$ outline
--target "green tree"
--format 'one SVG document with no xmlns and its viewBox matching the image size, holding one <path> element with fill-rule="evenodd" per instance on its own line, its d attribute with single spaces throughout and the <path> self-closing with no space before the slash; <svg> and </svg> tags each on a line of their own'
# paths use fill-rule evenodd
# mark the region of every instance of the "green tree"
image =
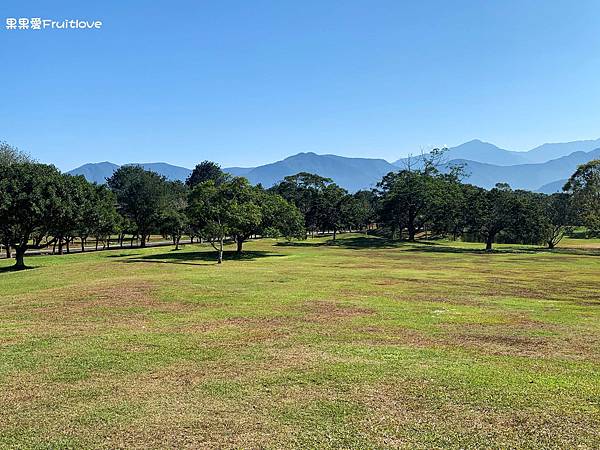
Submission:
<svg viewBox="0 0 600 450">
<path fill-rule="evenodd" d="M 119 232 L 123 219 L 117 211 L 117 204 L 116 197 L 112 191 L 105 185 L 92 185 L 93 194 L 88 218 L 85 227 L 86 238 L 90 233 L 95 237 L 97 250 L 99 240 L 104 242 L 104 247 L 110 247 L 110 236 L 114 233 Z M 81 245 L 85 245 L 84 241 Z"/>
<path fill-rule="evenodd" d="M 189 222 L 186 214 L 187 200 L 189 194 L 189 190 L 186 185 L 178 181 L 168 182 L 168 186 L 165 203 L 165 207 L 161 213 L 160 222 L 160 229 L 163 236 L 171 238 L 175 246 L 175 250 L 179 250 L 179 246 L 181 238 L 185 232 L 189 229 Z"/>
<path fill-rule="evenodd" d="M 257 234 L 267 237 L 283 237 L 287 239 L 295 238 L 299 239 L 304 237 L 304 219 L 298 209 L 279 195 L 268 191 L 262 191 L 260 203 L 261 213 L 261 222 Z"/>
<path fill-rule="evenodd" d="M 425 215 L 427 207 L 431 205 L 434 181 L 434 176 L 424 171 L 401 170 L 401 171 L 388 173 L 377 186 L 381 204 L 381 219 L 392 231 L 393 237 L 406 226 L 409 241 L 414 241 L 417 230 Z"/>
<path fill-rule="evenodd" d="M 472 198 L 473 203 L 470 206 L 472 212 L 470 224 L 473 230 L 481 236 L 486 244 L 486 250 L 491 251 L 497 235 L 503 230 L 508 228 L 512 223 L 515 206 L 515 198 L 512 191 L 508 185 L 502 184 L 498 184 L 496 187 L 488 191 L 482 189 L 478 191 L 477 197 Z"/>
<path fill-rule="evenodd" d="M 24 257 L 27 250 L 31 248 L 42 248 L 49 244 L 42 244 L 42 240 L 46 235 L 63 203 L 64 199 L 60 198 L 62 177 L 59 171 L 53 166 L 26 162 L 7 165 L 0 165 L 0 228 L 6 242 L 15 249 L 16 263 L 14 268 L 21 269 L 25 268 Z"/>
<path fill-rule="evenodd" d="M 230 234 L 229 219 L 229 195 L 227 191 L 227 186 L 215 184 L 214 180 L 209 180 L 195 186 L 190 193 L 187 213 L 190 221 L 198 231 L 201 237 L 207 240 L 217 252 L 217 263 L 221 264 L 223 260 L 223 249 L 225 237 Z"/>
<path fill-rule="evenodd" d="M 119 212 L 131 221 L 135 228 L 135 233 L 140 236 L 141 247 L 145 247 L 147 239 L 153 231 L 157 230 L 165 204 L 168 186 L 165 178 L 154 172 L 145 170 L 138 166 L 122 166 L 107 180 L 107 184 L 115 194 L 117 200 Z"/>
<path fill-rule="evenodd" d="M 540 197 L 543 203 L 546 220 L 546 243 L 551 250 L 556 247 L 567 233 L 572 230 L 574 222 L 573 209 L 570 195 L 565 193 L 556 193 L 551 195 Z"/>
<path fill-rule="evenodd" d="M 468 207 L 470 214 L 469 224 L 472 230 L 481 236 L 486 245 L 486 250 L 491 251 L 498 237 L 502 235 L 504 241 L 512 243 L 539 243 L 543 241 L 545 229 L 545 221 L 542 202 L 533 193 L 519 190 L 513 191 L 507 184 L 501 183 L 494 188 L 488 191 L 482 189 L 477 191 L 476 195 L 471 198 Z"/>
<path fill-rule="evenodd" d="M 317 199 L 317 225 L 321 232 L 333 231 L 333 239 L 335 242 L 338 231 L 346 226 L 350 220 L 349 214 L 350 210 L 350 204 L 352 197 L 348 195 L 346 190 L 333 183 L 324 186 Z"/>
<path fill-rule="evenodd" d="M 189 187 L 192 188 L 203 182 L 211 180 L 216 184 L 219 184 L 227 180 L 230 177 L 225 173 L 224 173 L 218 164 L 211 161 L 206 160 L 198 164 L 197 164 L 190 175 L 186 180 L 185 184 Z"/>
<path fill-rule="evenodd" d="M 270 190 L 280 195 L 286 200 L 298 208 L 304 219 L 305 238 L 307 237 L 307 233 L 316 231 L 319 227 L 319 209 L 324 189 L 334 182 L 329 178 L 321 177 L 321 176 L 305 172 L 300 173 L 286 177 L 279 183 Z"/>
<path fill-rule="evenodd" d="M 29 156 L 15 147 L 5 142 L 0 141 L 0 166 L 8 166 L 14 164 L 29 162 L 33 162 Z M 7 259 L 12 257 L 11 247 L 8 241 L 10 236 L 5 236 L 0 229 L 0 244 L 4 246 Z"/>
<path fill-rule="evenodd" d="M 344 206 L 348 209 L 346 214 L 349 219 L 350 225 L 356 229 L 367 231 L 370 225 L 377 221 L 377 196 L 373 191 L 365 190 L 360 190 L 352 195 L 353 199 Z"/>
<path fill-rule="evenodd" d="M 61 175 L 58 187 L 59 192 L 60 206 L 54 213 L 49 232 L 54 238 L 58 247 L 58 253 L 63 255 L 63 249 L 65 245 L 69 253 L 70 245 L 81 230 L 87 218 L 86 213 L 89 213 L 91 206 L 90 204 L 91 186 L 83 176 Z"/>
<path fill-rule="evenodd" d="M 590 234 L 596 235 L 600 233 L 600 160 L 594 160 L 579 166 L 575 173 L 571 176 L 564 187 L 564 189 L 567 193 L 572 194 L 573 205 L 574 211 L 582 224 L 588 228 Z"/>
</svg>

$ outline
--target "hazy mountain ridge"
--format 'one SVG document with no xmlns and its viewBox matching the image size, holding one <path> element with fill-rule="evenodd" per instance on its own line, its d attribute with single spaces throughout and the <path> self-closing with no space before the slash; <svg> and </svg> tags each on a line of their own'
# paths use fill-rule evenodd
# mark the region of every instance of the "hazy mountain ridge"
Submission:
<svg viewBox="0 0 600 450">
<path fill-rule="evenodd" d="M 546 143 L 526 152 L 527 157 L 531 163 L 540 163 L 566 156 L 578 151 L 583 152 L 589 152 L 598 148 L 600 148 L 600 139 L 594 140 L 586 140 L 563 143 Z"/>
<path fill-rule="evenodd" d="M 578 165 L 600 157 L 600 139 L 556 144 L 545 144 L 526 152 L 509 151 L 479 140 L 473 140 L 448 150 L 447 159 L 451 160 L 446 165 L 464 164 L 469 175 L 464 181 L 480 186 L 489 188 L 500 182 L 507 182 L 514 188 L 536 190 L 549 193 L 557 191 L 557 187 L 574 172 Z M 322 155 L 309 152 L 294 155 L 279 161 L 252 168 L 233 167 L 222 169 L 236 176 L 245 176 L 254 184 L 261 184 L 266 187 L 270 187 L 285 177 L 300 172 L 308 172 L 331 178 L 339 185 L 351 191 L 372 188 L 385 174 L 405 167 L 407 160 L 403 158 L 391 164 L 383 159 L 367 158 L 351 158 L 328 154 Z M 103 183 L 119 166 L 109 162 L 86 164 L 67 173 L 84 175 L 89 181 Z M 132 163 L 157 172 L 171 180 L 185 180 L 192 170 L 166 163 Z M 531 162 L 527 159 L 540 159 L 547 155 L 553 155 L 565 151 L 570 153 L 556 158 L 550 158 L 541 162 Z M 594 145 L 595 150 L 589 151 L 589 147 Z M 580 149 L 572 153 L 571 149 Z"/>
<path fill-rule="evenodd" d="M 475 139 L 455 147 L 448 148 L 446 155 L 446 159 L 452 159 L 467 160 L 503 166 L 522 164 L 530 162 L 525 155 L 525 152 L 519 152 L 502 149 L 490 143 Z M 392 163 L 399 167 L 404 167 L 408 162 L 410 158 L 402 158 Z"/>
<path fill-rule="evenodd" d="M 576 152 L 570 155 L 539 164 L 525 164 L 509 166 L 500 166 L 465 160 L 452 160 L 447 164 L 464 164 L 466 172 L 470 175 L 464 181 L 481 187 L 490 188 L 499 182 L 508 183 L 512 188 L 536 191 L 550 183 L 569 178 L 579 165 L 594 159 L 600 158 L 600 148 L 589 152 Z"/>
<path fill-rule="evenodd" d="M 356 191 L 361 189 L 373 187 L 385 174 L 398 169 L 384 159 L 356 158 L 350 158 L 333 155 L 319 155 L 309 152 L 291 156 L 281 161 L 254 168 L 244 175 L 254 184 L 260 183 L 266 187 L 272 186 L 287 176 L 302 172 L 315 173 L 333 179 L 336 183 L 350 191 Z"/>
</svg>

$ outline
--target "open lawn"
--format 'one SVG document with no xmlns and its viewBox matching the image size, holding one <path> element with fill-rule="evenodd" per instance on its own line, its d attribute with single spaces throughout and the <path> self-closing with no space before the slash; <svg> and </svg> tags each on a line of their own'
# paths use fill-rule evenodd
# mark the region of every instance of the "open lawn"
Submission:
<svg viewBox="0 0 600 450">
<path fill-rule="evenodd" d="M 169 447 L 278 447 L 384 448 L 389 447 L 459 447 L 600 448 L 600 246 L 577 240 L 577 248 L 548 252 L 526 247 L 501 246 L 491 255 L 480 251 L 482 244 L 441 243 L 399 244 L 357 235 L 346 235 L 330 246 L 324 238 L 292 243 L 265 240 L 246 243 L 244 257 L 216 265 L 210 248 L 193 244 L 176 253 L 168 247 L 29 258 L 25 261 L 36 269 L 18 272 L 0 271 L 0 447 Z"/>
</svg>

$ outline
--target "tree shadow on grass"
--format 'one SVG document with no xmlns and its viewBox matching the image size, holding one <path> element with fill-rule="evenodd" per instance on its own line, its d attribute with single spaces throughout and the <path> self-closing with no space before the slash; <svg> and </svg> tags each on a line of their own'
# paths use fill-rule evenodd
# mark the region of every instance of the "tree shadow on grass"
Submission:
<svg viewBox="0 0 600 450">
<path fill-rule="evenodd" d="M 600 256 L 600 249 L 580 249 L 564 247 L 558 247 L 552 250 L 545 247 L 517 247 L 501 247 L 495 246 L 491 251 L 485 250 L 485 243 L 480 243 L 476 246 L 464 247 L 456 247 L 432 240 L 418 240 L 414 242 L 394 240 L 384 237 L 362 236 L 346 238 L 342 236 L 335 241 L 331 240 L 312 242 L 308 241 L 280 242 L 274 246 L 289 247 L 306 247 L 310 248 L 333 247 L 358 250 L 363 249 L 402 249 L 407 252 L 425 252 L 436 253 L 485 255 L 504 254 L 558 254 L 582 256 Z"/>
<path fill-rule="evenodd" d="M 137 257 L 137 255 L 133 257 L 124 259 L 122 262 L 129 263 L 147 263 L 170 264 L 199 265 L 196 262 L 201 261 L 213 263 L 217 262 L 217 251 L 197 251 L 195 252 L 171 252 L 158 254 L 154 254 Z M 244 251 L 240 254 L 232 250 L 223 251 L 223 260 L 225 264 L 228 261 L 249 261 L 261 258 L 285 256 L 284 255 L 263 251 Z"/>
<path fill-rule="evenodd" d="M 28 270 L 32 270 L 36 268 L 37 267 L 31 266 L 27 266 L 18 268 L 13 265 L 9 266 L 3 267 L 0 268 L 0 274 L 5 273 L 16 272 L 20 272 Z"/>
<path fill-rule="evenodd" d="M 600 250 L 565 248 L 560 248 L 550 249 L 546 247 L 496 247 L 491 250 L 487 250 L 482 246 L 481 248 L 471 247 L 455 247 L 447 246 L 425 242 L 416 242 L 414 246 L 405 250 L 408 252 L 423 252 L 438 253 L 461 254 L 478 254 L 483 255 L 506 254 L 558 254 L 582 256 L 600 256 Z"/>
<path fill-rule="evenodd" d="M 359 236 L 349 238 L 341 237 L 335 240 L 331 239 L 324 241 L 315 242 L 305 241 L 281 242 L 276 243 L 275 246 L 290 247 L 311 247 L 315 248 L 322 247 L 334 247 L 350 249 L 367 249 L 398 248 L 411 243 L 404 241 L 393 240 L 381 237 L 375 237 Z"/>
<path fill-rule="evenodd" d="M 342 236 L 335 240 L 331 239 L 327 241 L 311 242 L 306 241 L 282 242 L 275 244 L 276 246 L 293 247 L 335 247 L 347 249 L 389 249 L 409 247 L 417 245 L 442 246 L 443 244 L 431 240 L 411 242 L 406 240 L 396 240 L 378 236 L 358 236 L 346 238 Z"/>
</svg>

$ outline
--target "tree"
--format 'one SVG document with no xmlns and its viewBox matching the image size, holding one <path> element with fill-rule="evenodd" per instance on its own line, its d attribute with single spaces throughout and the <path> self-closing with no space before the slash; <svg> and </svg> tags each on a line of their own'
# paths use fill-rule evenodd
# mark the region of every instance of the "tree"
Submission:
<svg viewBox="0 0 600 450">
<path fill-rule="evenodd" d="M 165 206 L 166 195 L 168 186 L 165 178 L 154 172 L 145 170 L 138 166 L 122 166 L 107 180 L 107 184 L 116 196 L 119 211 L 124 217 L 128 218 L 135 227 L 135 231 L 140 237 L 141 247 L 145 247 L 147 239 L 152 232 L 158 228 L 160 218 Z"/>
<path fill-rule="evenodd" d="M 190 175 L 186 180 L 185 184 L 189 187 L 192 188 L 203 182 L 211 180 L 217 185 L 227 180 L 228 175 L 223 172 L 219 165 L 211 161 L 206 160 L 198 164 L 197 164 Z"/>
<path fill-rule="evenodd" d="M 494 243 L 500 235 L 504 236 L 504 241 L 514 243 L 526 243 L 531 244 L 543 242 L 544 238 L 545 225 L 542 204 L 536 194 L 521 190 L 513 191 L 506 183 L 498 183 L 496 187 L 488 191 L 480 189 L 471 197 L 467 207 L 470 211 L 469 224 L 472 230 L 481 236 L 486 244 L 486 250 L 491 251 Z"/>
<path fill-rule="evenodd" d="M 217 185 L 214 180 L 209 180 L 195 186 L 190 193 L 187 213 L 190 220 L 199 232 L 201 236 L 207 240 L 217 252 L 217 263 L 221 265 L 223 258 L 223 247 L 225 238 L 230 233 L 228 211 L 229 211 L 227 186 L 222 184 Z"/>
<path fill-rule="evenodd" d="M 8 166 L 14 164 L 29 162 L 33 162 L 29 156 L 15 147 L 5 142 L 0 141 L 0 166 Z M 1 229 L 0 232 L 0 244 L 4 245 L 7 259 L 12 257 L 11 247 L 8 243 L 8 236 L 4 236 Z"/>
<path fill-rule="evenodd" d="M 304 237 L 304 219 L 298 209 L 279 195 L 268 191 L 262 191 L 260 203 L 262 219 L 257 234 L 267 237 L 283 237 L 287 239 L 295 238 L 299 239 Z"/>
<path fill-rule="evenodd" d="M 350 225 L 356 229 L 367 231 L 370 225 L 377 221 L 377 196 L 373 191 L 367 190 L 360 190 L 352 195 L 352 201 L 346 204 L 347 211 L 346 213 Z"/>
<path fill-rule="evenodd" d="M 508 185 L 504 184 L 497 184 L 496 187 L 488 191 L 482 189 L 478 191 L 478 195 L 472 199 L 473 202 L 471 206 L 472 214 L 470 223 L 474 231 L 481 235 L 486 245 L 486 250 L 491 251 L 496 237 L 501 231 L 509 227 L 512 223 L 515 205 L 512 191 Z"/>
<path fill-rule="evenodd" d="M 332 179 L 305 172 L 300 173 L 286 177 L 279 183 L 272 188 L 271 191 L 280 195 L 286 200 L 298 208 L 304 218 L 305 238 L 308 232 L 313 232 L 318 229 L 320 198 L 323 194 L 323 190 L 329 185 L 333 183 Z"/>
<path fill-rule="evenodd" d="M 587 227 L 590 234 L 600 234 L 600 160 L 594 160 L 580 166 L 564 186 L 564 190 L 572 195 L 574 211 L 583 225 Z"/>
<path fill-rule="evenodd" d="M 13 146 L 4 141 L 0 141 L 0 165 L 4 166 L 8 165 L 17 164 L 23 163 L 34 162 L 27 153 L 21 151 L 16 147 Z"/>
<path fill-rule="evenodd" d="M 346 190 L 333 183 L 324 187 L 318 197 L 317 209 L 318 213 L 317 219 L 318 227 L 322 232 L 333 231 L 333 240 L 336 241 L 337 232 L 348 224 L 349 220 L 349 206 L 351 199 Z"/>
<path fill-rule="evenodd" d="M 546 243 L 550 249 L 554 249 L 571 229 L 574 222 L 573 211 L 570 195 L 565 193 L 557 193 L 541 197 L 544 206 L 544 210 L 546 221 Z"/>
<path fill-rule="evenodd" d="M 409 241 L 414 241 L 419 222 L 423 219 L 426 207 L 430 204 L 434 179 L 432 175 L 423 171 L 400 170 L 402 171 L 388 173 L 377 186 L 379 196 L 381 200 L 382 213 L 381 218 L 392 230 L 392 235 L 395 237 L 397 231 L 401 231 L 405 226 L 407 228 Z"/>
<path fill-rule="evenodd" d="M 428 231 L 441 236 L 451 235 L 453 239 L 457 239 L 462 233 L 466 224 L 466 214 L 468 214 L 468 209 L 466 206 L 465 194 L 469 188 L 468 185 L 463 185 L 455 175 L 451 173 L 449 174 L 439 174 L 430 180 L 430 184 L 429 201 L 423 215 Z"/>
<path fill-rule="evenodd" d="M 111 234 L 119 231 L 124 219 L 117 213 L 117 204 L 116 197 L 112 191 L 105 185 L 92 185 L 93 197 L 92 195 L 91 208 L 87 221 L 87 234 L 91 233 L 96 238 L 96 250 L 100 239 L 104 242 L 104 246 L 109 247 Z M 82 235 L 82 249 L 85 244 L 85 240 Z"/>
<path fill-rule="evenodd" d="M 49 232 L 55 239 L 58 246 L 58 253 L 63 255 L 63 247 L 67 245 L 67 252 L 70 252 L 70 244 L 78 234 L 87 219 L 86 215 L 91 207 L 89 204 L 90 200 L 90 185 L 83 176 L 61 175 L 58 186 L 59 192 L 60 206 L 55 212 L 53 216 Z"/>
<path fill-rule="evenodd" d="M 189 222 L 185 212 L 187 207 L 187 198 L 190 190 L 185 185 L 177 180 L 172 182 L 168 182 L 168 186 L 164 210 L 162 212 L 160 219 L 160 229 L 163 236 L 172 238 L 175 250 L 179 250 L 179 246 L 182 235 L 189 229 Z"/>
<path fill-rule="evenodd" d="M 15 249 L 16 262 L 14 268 L 21 269 L 25 268 L 24 259 L 25 252 L 31 248 L 42 248 L 48 244 L 42 244 L 42 239 L 46 235 L 63 203 L 64 199 L 60 198 L 62 178 L 61 173 L 53 166 L 26 162 L 7 165 L 0 165 L 0 228 L 6 242 Z"/>
</svg>

